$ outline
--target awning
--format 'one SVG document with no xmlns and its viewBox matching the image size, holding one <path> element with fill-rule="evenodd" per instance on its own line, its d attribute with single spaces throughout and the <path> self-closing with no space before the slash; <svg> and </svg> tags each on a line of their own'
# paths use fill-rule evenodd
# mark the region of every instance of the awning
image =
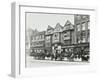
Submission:
<svg viewBox="0 0 100 80">
<path fill-rule="evenodd" d="M 72 48 L 76 46 L 74 46 L 62 46 L 62 48 Z"/>
<path fill-rule="evenodd" d="M 44 48 L 42 47 L 38 48 L 40 47 L 35 48 L 37 47 L 33 48 L 35 47 L 31 48 L 32 49 L 39 49 L 44 50 Z"/>
<path fill-rule="evenodd" d="M 79 43 L 81 44 L 76 44 L 75 47 L 89 47 L 89 43 Z"/>
</svg>

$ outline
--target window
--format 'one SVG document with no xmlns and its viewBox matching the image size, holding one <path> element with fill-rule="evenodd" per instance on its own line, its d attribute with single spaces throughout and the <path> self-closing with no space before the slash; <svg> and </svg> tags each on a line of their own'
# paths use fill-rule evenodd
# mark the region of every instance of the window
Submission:
<svg viewBox="0 0 100 80">
<path fill-rule="evenodd" d="M 81 16 L 79 15 L 77 15 L 77 20 L 81 20 Z"/>
<path fill-rule="evenodd" d="M 79 43 L 81 43 L 81 36 L 78 36 L 77 41 Z"/>
<path fill-rule="evenodd" d="M 47 42 L 50 42 L 50 36 L 47 36 L 46 39 Z"/>
<path fill-rule="evenodd" d="M 84 37 L 83 36 L 81 42 L 84 42 L 82 43 L 86 42 L 86 38 Z"/>
<path fill-rule="evenodd" d="M 81 40 L 78 40 L 78 43 L 81 43 Z"/>
<path fill-rule="evenodd" d="M 86 27 L 86 23 L 82 23 L 82 30 L 83 30 L 87 29 L 84 27 Z"/>
<path fill-rule="evenodd" d="M 85 37 L 86 35 L 86 31 L 82 31 L 81 34 L 81 36 Z"/>
<path fill-rule="evenodd" d="M 88 30 L 88 42 L 90 42 L 90 32 Z"/>
<path fill-rule="evenodd" d="M 42 35 L 42 39 L 44 39 L 44 35 Z"/>
<path fill-rule="evenodd" d="M 60 31 L 60 28 L 57 28 L 57 31 Z"/>
<path fill-rule="evenodd" d="M 90 29 L 90 22 L 88 22 L 88 29 Z"/>
<path fill-rule="evenodd" d="M 36 40 L 38 40 L 38 36 L 36 36 Z"/>
<path fill-rule="evenodd" d="M 64 33 L 64 37 L 63 35 L 64 39 L 65 40 L 71 39 L 70 38 L 70 32 L 68 32 Z"/>
<path fill-rule="evenodd" d="M 85 15 L 81 17 L 84 19 L 86 19 L 88 17 Z"/>
<path fill-rule="evenodd" d="M 63 42 L 67 45 L 71 44 L 70 43 L 70 40 L 66 40 Z"/>
<path fill-rule="evenodd" d="M 88 42 L 90 42 L 90 37 L 88 37 Z"/>
<path fill-rule="evenodd" d="M 81 40 L 82 42 L 86 42 L 86 32 L 84 31 L 82 31 L 81 36 Z"/>
<path fill-rule="evenodd" d="M 59 33 L 55 33 L 54 35 L 53 33 L 53 42 L 59 42 Z"/>
<path fill-rule="evenodd" d="M 79 23 L 77 26 L 77 31 L 80 31 L 81 29 L 81 27 Z"/>
</svg>

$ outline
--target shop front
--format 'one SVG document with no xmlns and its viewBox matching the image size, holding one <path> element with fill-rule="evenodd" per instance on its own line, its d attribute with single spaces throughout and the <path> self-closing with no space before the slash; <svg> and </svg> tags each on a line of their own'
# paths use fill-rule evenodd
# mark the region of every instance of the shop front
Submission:
<svg viewBox="0 0 100 80">
<path fill-rule="evenodd" d="M 74 55 L 76 59 L 81 59 L 81 61 L 88 61 L 89 62 L 90 55 L 89 44 L 90 43 L 79 43 L 81 44 L 76 44 L 74 48 Z"/>
<path fill-rule="evenodd" d="M 32 47 L 31 50 L 31 56 L 35 57 L 33 58 L 36 59 L 43 59 L 45 54 L 45 50 L 44 47 Z"/>
</svg>

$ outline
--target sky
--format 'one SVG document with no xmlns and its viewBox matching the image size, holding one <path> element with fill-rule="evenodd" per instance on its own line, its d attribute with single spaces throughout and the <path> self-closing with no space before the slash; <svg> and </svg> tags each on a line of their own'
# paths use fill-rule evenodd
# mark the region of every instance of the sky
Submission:
<svg viewBox="0 0 100 80">
<path fill-rule="evenodd" d="M 54 28 L 55 27 L 57 23 L 60 23 L 63 27 L 67 20 L 69 20 L 73 25 L 74 23 L 74 15 L 70 15 L 68 14 L 64 15 L 58 14 L 51 14 L 37 13 L 27 13 L 26 16 L 26 29 L 27 29 L 31 28 L 35 30 L 36 29 L 39 31 L 43 31 L 47 29 L 48 25 L 49 25 Z"/>
</svg>

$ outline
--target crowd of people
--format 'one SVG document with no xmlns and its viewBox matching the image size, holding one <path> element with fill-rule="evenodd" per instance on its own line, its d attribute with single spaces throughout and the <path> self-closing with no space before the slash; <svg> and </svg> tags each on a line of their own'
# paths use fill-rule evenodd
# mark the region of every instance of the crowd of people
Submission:
<svg viewBox="0 0 100 80">
<path fill-rule="evenodd" d="M 87 51 L 83 48 L 74 48 L 76 49 L 73 48 L 69 49 L 71 48 L 67 49 L 57 50 L 56 49 L 52 51 L 48 51 L 44 50 L 44 51 L 37 53 L 36 51 L 35 53 L 33 49 L 30 55 L 31 56 L 35 57 L 34 58 L 34 59 L 39 60 L 49 60 L 62 61 L 89 61 L 89 51 Z"/>
</svg>

